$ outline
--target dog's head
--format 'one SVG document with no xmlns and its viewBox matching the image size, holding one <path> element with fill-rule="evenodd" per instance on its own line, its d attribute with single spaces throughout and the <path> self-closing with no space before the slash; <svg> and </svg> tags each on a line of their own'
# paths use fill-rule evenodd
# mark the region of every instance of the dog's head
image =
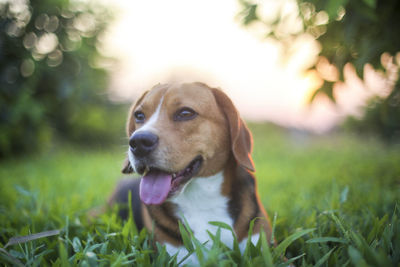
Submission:
<svg viewBox="0 0 400 267">
<path fill-rule="evenodd" d="M 127 125 L 127 132 L 129 139 L 128 159 L 123 170 L 124 173 L 136 172 L 143 176 L 141 181 L 140 190 L 141 199 L 146 204 L 161 204 L 168 197 L 178 192 L 192 177 L 205 177 L 210 176 L 224 169 L 231 154 L 235 158 L 238 164 L 251 171 L 255 171 L 251 156 L 252 144 L 252 136 L 239 115 L 231 100 L 221 91 L 200 83 L 191 84 L 171 85 L 158 85 L 142 95 L 132 107 L 129 114 Z"/>
</svg>

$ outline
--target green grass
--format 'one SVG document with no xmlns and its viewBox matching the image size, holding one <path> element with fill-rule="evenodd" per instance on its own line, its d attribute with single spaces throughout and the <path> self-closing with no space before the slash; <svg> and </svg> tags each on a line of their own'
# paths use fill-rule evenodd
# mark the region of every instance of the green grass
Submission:
<svg viewBox="0 0 400 267">
<path fill-rule="evenodd" d="M 285 264 L 280 256 L 284 253 L 289 260 L 295 260 L 296 266 L 400 266 L 400 210 L 400 147 L 387 146 L 374 139 L 365 139 L 349 135 L 310 136 L 300 132 L 289 132 L 273 126 L 251 124 L 254 137 L 254 156 L 259 195 L 274 224 L 274 233 L 279 245 L 275 248 L 268 248 L 268 241 L 262 238 L 256 246 L 249 244 L 243 256 L 236 247 L 230 249 L 219 242 L 218 233 L 213 238 L 213 245 L 210 252 L 192 237 L 182 224 L 182 232 L 190 241 L 186 245 L 191 252 L 196 254 L 204 266 L 265 266 Z M 131 222 L 120 222 L 114 212 L 109 212 L 89 223 L 86 215 L 89 210 L 104 203 L 117 181 L 121 178 L 120 171 L 124 157 L 124 148 L 85 150 L 63 146 L 40 155 L 31 155 L 20 158 L 0 161 L 0 264 L 8 265 L 59 266 L 77 265 L 86 266 L 132 265 L 155 266 L 174 266 L 178 263 L 175 257 L 170 257 L 160 245 L 153 246 L 152 236 L 143 231 L 138 234 Z M 41 238 L 24 243 L 5 246 L 12 237 L 27 235 L 55 229 L 61 229 L 60 235 Z M 222 229 L 228 226 L 219 224 Z"/>
</svg>

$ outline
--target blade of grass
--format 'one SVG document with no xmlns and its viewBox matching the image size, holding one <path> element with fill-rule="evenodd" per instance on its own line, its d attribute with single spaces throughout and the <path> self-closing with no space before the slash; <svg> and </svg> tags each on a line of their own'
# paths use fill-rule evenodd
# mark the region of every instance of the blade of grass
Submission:
<svg viewBox="0 0 400 267">
<path fill-rule="evenodd" d="M 131 227 L 132 233 L 131 231 L 132 236 L 134 236 L 138 234 L 138 231 L 135 222 L 133 213 L 132 200 L 132 191 L 129 191 L 128 197 L 129 219 L 131 222 Z"/>
<path fill-rule="evenodd" d="M 246 245 L 245 250 L 243 254 L 243 258 L 245 258 L 245 260 L 248 256 L 250 247 L 251 239 L 251 237 L 253 233 L 254 224 L 256 219 L 258 219 L 259 218 L 255 218 L 251 220 L 249 225 L 248 236 L 246 243 Z"/>
<path fill-rule="evenodd" d="M 343 224 L 339 218 L 332 212 L 329 213 L 329 214 L 339 228 L 342 233 L 346 239 L 350 241 L 351 240 L 350 236 L 348 232 L 345 228 Z"/>
<path fill-rule="evenodd" d="M 17 266 L 23 267 L 24 266 L 21 261 L 20 261 L 16 258 L 14 257 L 4 249 L 2 248 L 0 248 L 0 252 L 1 252 L 6 256 L 7 260 L 8 260 Z"/>
<path fill-rule="evenodd" d="M 66 247 L 64 245 L 64 241 L 63 243 L 60 239 L 59 242 L 59 253 L 61 262 L 61 266 L 68 266 L 70 265 L 68 259 L 68 253 Z"/>
<path fill-rule="evenodd" d="M 318 267 L 320 266 L 328 260 L 331 254 L 336 248 L 337 247 L 334 247 L 319 260 L 317 262 L 314 267 Z"/>
<path fill-rule="evenodd" d="M 262 229 L 261 231 L 261 235 L 260 235 L 262 251 L 262 255 L 264 262 L 265 266 L 274 266 L 272 258 L 272 255 L 268 244 L 266 235 L 264 231 Z"/>
<path fill-rule="evenodd" d="M 232 227 L 229 225 L 223 222 L 214 221 L 210 221 L 209 224 L 220 227 L 222 228 L 230 231 L 232 235 L 233 239 L 233 250 L 239 253 L 240 253 L 239 243 L 237 239 L 237 237 Z M 227 245 L 226 243 L 225 245 Z"/>
<path fill-rule="evenodd" d="M 193 252 L 194 250 L 193 243 L 192 245 L 191 239 L 187 230 L 181 222 L 182 221 L 178 221 L 178 224 L 179 228 L 182 238 L 183 243 L 185 247 L 189 252 Z"/>
<path fill-rule="evenodd" d="M 177 266 L 181 266 L 182 263 L 194 253 L 194 251 L 190 252 L 188 252 L 188 254 L 183 257 L 180 261 L 181 262 L 178 262 Z"/>
<path fill-rule="evenodd" d="M 355 266 L 368 266 L 364 259 L 363 258 L 361 254 L 357 249 L 352 246 L 349 246 L 348 249 L 348 255 L 349 255 L 352 262 Z"/>
<path fill-rule="evenodd" d="M 49 230 L 51 231 L 46 231 L 38 233 L 25 236 L 19 236 L 10 238 L 10 239 L 4 248 L 6 248 L 11 245 L 24 243 L 38 239 L 51 236 L 58 235 L 60 232 L 60 230 Z"/>
<path fill-rule="evenodd" d="M 342 238 L 330 237 L 318 237 L 316 238 L 310 239 L 305 242 L 308 243 L 322 243 L 331 242 L 347 244 L 348 242 L 348 241 Z"/>
<path fill-rule="evenodd" d="M 281 242 L 274 250 L 274 258 L 275 260 L 279 258 L 281 256 L 283 256 L 288 246 L 296 240 L 303 236 L 315 230 L 315 228 L 311 228 L 313 229 L 307 229 L 299 231 L 291 235 Z"/>
<path fill-rule="evenodd" d="M 281 267 L 294 266 L 290 264 L 297 260 L 305 256 L 307 254 L 305 253 L 302 254 L 295 257 L 291 258 L 284 262 L 279 265 L 277 266 L 279 267 Z"/>
<path fill-rule="evenodd" d="M 271 238 L 269 242 L 271 244 L 275 244 L 275 231 L 277 216 L 277 212 L 275 212 L 274 215 L 273 221 L 272 225 Z"/>
</svg>

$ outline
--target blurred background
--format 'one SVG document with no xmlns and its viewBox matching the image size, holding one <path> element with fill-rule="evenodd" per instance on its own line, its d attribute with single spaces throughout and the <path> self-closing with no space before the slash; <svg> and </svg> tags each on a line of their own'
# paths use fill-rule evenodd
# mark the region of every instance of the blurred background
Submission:
<svg viewBox="0 0 400 267">
<path fill-rule="evenodd" d="M 400 6 L 396 0 L 333 1 L 272 0 L 258 1 L 186 1 L 180 0 L 152 1 L 18 0 L 0 0 L 0 156 L 4 157 L 50 147 L 64 141 L 86 146 L 114 144 L 124 137 L 124 122 L 128 105 L 144 91 L 159 82 L 202 81 L 227 91 L 245 119 L 260 122 L 272 122 L 281 126 L 317 133 L 326 133 L 333 130 L 344 129 L 363 134 L 370 134 L 389 142 L 397 140 L 400 135 L 400 98 L 399 85 L 400 43 L 398 11 Z"/>
<path fill-rule="evenodd" d="M 400 256 L 400 240 L 393 229 L 399 229 L 400 177 L 400 0 L 219 0 L 0 0 L 0 261 L 14 262 L 16 258 L 27 265 L 48 265 L 62 262 L 77 265 L 80 259 L 93 260 L 93 254 L 80 252 L 80 244 L 104 243 L 101 249 L 93 250 L 102 264 L 110 265 L 121 260 L 120 255 L 149 255 L 135 252 L 128 234 L 131 224 L 116 224 L 116 213 L 104 214 L 93 223 L 86 216 L 93 208 L 104 204 L 121 176 L 120 172 L 127 150 L 125 123 L 129 107 L 143 92 L 158 83 L 200 81 L 222 89 L 230 96 L 251 129 L 254 139 L 254 158 L 259 196 L 267 211 L 276 223 L 276 235 L 278 243 L 301 228 L 317 228 L 309 237 L 340 237 L 345 239 L 325 239 L 325 245 L 300 241 L 292 244 L 286 254 L 287 258 L 303 254 L 303 266 L 321 265 L 321 259 L 330 259 L 330 266 L 359 265 L 384 266 L 397 266 Z M 10 238 L 53 229 L 64 229 L 65 233 L 56 238 L 49 237 L 26 245 L 6 246 Z M 346 239 L 351 231 L 359 232 L 366 241 L 355 242 Z M 371 248 L 360 246 L 369 243 Z"/>
</svg>

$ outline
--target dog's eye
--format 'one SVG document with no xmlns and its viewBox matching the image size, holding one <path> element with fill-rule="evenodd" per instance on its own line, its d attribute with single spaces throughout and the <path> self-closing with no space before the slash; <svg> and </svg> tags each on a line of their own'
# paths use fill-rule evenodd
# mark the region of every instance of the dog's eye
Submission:
<svg viewBox="0 0 400 267">
<path fill-rule="evenodd" d="M 194 119 L 198 114 L 192 109 L 187 107 L 183 107 L 175 112 L 174 117 L 174 121 L 184 121 Z"/>
<path fill-rule="evenodd" d="M 141 111 L 137 111 L 134 113 L 135 121 L 138 123 L 143 123 L 145 119 L 145 114 Z"/>
</svg>

